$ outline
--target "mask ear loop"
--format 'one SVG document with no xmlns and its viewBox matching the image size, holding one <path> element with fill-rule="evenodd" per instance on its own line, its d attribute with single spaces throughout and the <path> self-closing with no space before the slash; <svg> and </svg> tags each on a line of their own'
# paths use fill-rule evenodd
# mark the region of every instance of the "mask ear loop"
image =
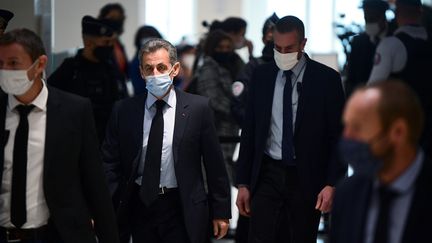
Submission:
<svg viewBox="0 0 432 243">
<path fill-rule="evenodd" d="M 33 64 L 26 70 L 27 73 L 38 64 L 39 64 L 40 60 L 39 56 L 37 59 L 38 60 L 35 60 Z M 45 69 L 42 73 L 42 80 L 44 80 L 45 73 Z M 36 78 L 35 76 L 31 81 L 35 80 Z"/>
</svg>

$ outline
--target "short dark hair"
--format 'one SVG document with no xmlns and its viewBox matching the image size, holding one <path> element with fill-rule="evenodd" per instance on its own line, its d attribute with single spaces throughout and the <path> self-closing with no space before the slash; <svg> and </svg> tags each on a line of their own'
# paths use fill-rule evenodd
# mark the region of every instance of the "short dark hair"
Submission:
<svg viewBox="0 0 432 243">
<path fill-rule="evenodd" d="M 204 49 L 204 54 L 208 56 L 213 56 L 213 55 L 215 52 L 216 47 L 218 46 L 221 41 L 226 40 L 232 41 L 231 37 L 225 32 L 221 30 L 215 30 L 211 32 L 210 32 L 206 38 L 204 44 L 204 46 L 203 51 Z"/>
<path fill-rule="evenodd" d="M 286 33 L 290 32 L 295 31 L 297 32 L 299 37 L 299 41 L 303 41 L 305 37 L 305 30 L 303 22 L 298 18 L 294 16 L 285 16 L 277 21 L 275 27 L 275 31 L 279 32 L 280 33 Z"/>
<path fill-rule="evenodd" d="M 144 25 L 138 29 L 135 35 L 135 38 L 134 43 L 137 49 L 139 50 L 144 43 L 142 43 L 142 40 L 148 38 L 162 38 L 162 36 L 156 28 L 152 26 L 146 25 Z"/>
<path fill-rule="evenodd" d="M 173 65 L 177 62 L 177 51 L 175 47 L 169 42 L 163 39 L 159 38 L 153 38 L 144 43 L 139 52 L 139 61 L 141 66 L 142 64 L 142 59 L 144 54 L 152 53 L 155 52 L 160 49 L 164 49 L 168 51 L 169 54 L 170 64 Z"/>
<path fill-rule="evenodd" d="M 120 3 L 110 3 L 108 4 L 107 4 L 101 8 L 99 14 L 98 18 L 101 19 L 105 18 L 112 10 L 116 10 L 120 12 L 122 16 L 125 16 L 125 11 L 123 7 Z"/>
<path fill-rule="evenodd" d="M 212 22 L 212 23 L 209 30 L 211 32 L 219 29 L 224 31 L 228 33 L 235 33 L 239 32 L 247 27 L 247 23 L 244 19 L 237 17 L 230 17 L 221 22 L 216 20 Z"/>
<path fill-rule="evenodd" d="M 377 82 L 365 88 L 368 89 L 376 89 L 379 91 L 380 95 L 378 106 L 378 113 L 383 130 L 386 132 L 397 119 L 403 119 L 407 124 L 409 131 L 409 142 L 413 145 L 417 145 L 422 134 L 424 123 L 424 115 L 422 107 L 417 95 L 408 85 L 399 80 L 386 80 L 388 81 Z"/>
<path fill-rule="evenodd" d="M 33 62 L 42 55 L 47 55 L 42 41 L 40 37 L 35 33 L 28 29 L 22 28 L 20 29 L 15 29 L 7 32 L 2 36 L 0 38 L 0 46 L 10 45 L 15 43 L 20 44 L 31 58 Z"/>
</svg>

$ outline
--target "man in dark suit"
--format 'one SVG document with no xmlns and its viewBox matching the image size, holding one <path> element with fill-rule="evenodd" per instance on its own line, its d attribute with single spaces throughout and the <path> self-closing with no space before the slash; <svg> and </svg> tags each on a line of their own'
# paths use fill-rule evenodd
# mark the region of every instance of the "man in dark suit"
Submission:
<svg viewBox="0 0 432 243">
<path fill-rule="evenodd" d="M 177 59 L 175 46 L 162 39 L 150 39 L 141 49 L 139 54 L 141 75 L 145 79 L 148 92 L 130 99 L 119 101 L 115 106 L 107 130 L 106 139 L 102 146 L 105 165 L 110 187 L 117 210 L 122 238 L 130 232 L 135 243 L 150 242 L 202 243 L 209 237 L 209 225 L 212 220 L 215 237 L 222 238 L 226 233 L 231 215 L 229 183 L 214 125 L 212 112 L 208 105 L 208 99 L 199 96 L 188 94 L 173 88 L 172 81 L 179 71 L 180 65 Z M 202 177 L 205 170 L 205 179 Z"/>
<path fill-rule="evenodd" d="M 344 160 L 352 165 L 355 173 L 339 185 L 335 196 L 330 237 L 332 243 L 399 243 L 424 242 L 430 238 L 430 230 L 432 214 L 430 207 L 430 202 L 432 198 L 432 169 L 430 160 L 419 146 L 419 140 L 424 122 L 422 109 L 418 99 L 412 90 L 406 84 L 396 81 L 387 81 L 357 90 L 347 103 L 343 118 L 345 125 L 343 139 L 340 145 L 341 155 Z"/>
<path fill-rule="evenodd" d="M 304 37 L 304 26 L 301 20 L 293 16 L 285 16 L 276 23 L 274 32 L 275 62 L 259 66 L 252 77 L 245 123 L 243 127 L 239 160 L 237 171 L 237 183 L 239 187 L 237 205 L 241 214 L 251 217 L 249 242 L 274 242 L 275 232 L 279 231 L 277 223 L 280 217 L 285 217 L 290 227 L 285 229 L 287 241 L 294 242 L 316 242 L 319 221 L 321 212 L 328 212 L 331 208 L 335 182 L 345 174 L 345 167 L 337 163 L 333 156 L 334 147 L 337 142 L 341 128 L 340 119 L 344 101 L 344 96 L 339 74 L 330 68 L 311 60 L 303 51 L 306 41 Z"/>
<path fill-rule="evenodd" d="M 0 202 L 0 242 L 24 242 L 28 243 L 65 242 L 74 243 L 79 242 L 94 243 L 98 242 L 117 243 L 118 237 L 113 207 L 111 203 L 100 157 L 90 101 L 47 86 L 42 79 L 42 74 L 47 64 L 47 58 L 41 39 L 34 33 L 26 29 L 18 29 L 6 33 L 0 39 L 0 86 L 5 93 L 0 93 L 0 140 L 2 144 L 0 151 L 0 181 L 1 185 Z"/>
</svg>

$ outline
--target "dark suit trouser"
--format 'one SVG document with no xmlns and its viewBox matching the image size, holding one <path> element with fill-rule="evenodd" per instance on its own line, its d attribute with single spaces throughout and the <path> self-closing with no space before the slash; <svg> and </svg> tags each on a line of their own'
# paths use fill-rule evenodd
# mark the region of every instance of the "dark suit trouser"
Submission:
<svg viewBox="0 0 432 243">
<path fill-rule="evenodd" d="M 137 191 L 132 195 L 130 216 L 131 220 L 131 230 L 132 238 L 134 243 L 155 243 L 159 242 L 168 243 L 189 243 L 189 241 L 186 230 L 181 207 L 180 198 L 178 191 L 169 192 L 160 196 L 148 207 L 143 203 L 139 197 L 138 190 L 134 190 Z"/>
<path fill-rule="evenodd" d="M 39 232 L 34 234 L 34 239 L 28 240 L 8 241 L 7 239 L 7 235 L 6 230 L 2 227 L 0 227 L 0 243 L 14 242 L 19 243 L 62 243 L 63 241 L 61 240 L 58 232 L 55 228 L 52 222 L 50 221 L 47 228 L 43 232 L 43 233 Z"/>
<path fill-rule="evenodd" d="M 319 222 L 320 216 L 320 212 L 314 209 L 315 204 L 307 200 L 299 186 L 299 180 L 297 170 L 295 166 L 289 167 L 283 166 L 279 161 L 275 161 L 265 155 L 261 167 L 261 173 L 254 193 L 251 202 L 251 215 L 249 237 L 249 242 L 257 243 L 258 242 L 279 242 L 302 243 L 316 243 Z M 277 236 L 277 232 L 285 232 L 286 238 L 282 240 Z M 283 221 L 288 223 L 282 224 L 287 229 L 280 229 L 280 223 L 282 217 L 286 217 Z"/>
</svg>

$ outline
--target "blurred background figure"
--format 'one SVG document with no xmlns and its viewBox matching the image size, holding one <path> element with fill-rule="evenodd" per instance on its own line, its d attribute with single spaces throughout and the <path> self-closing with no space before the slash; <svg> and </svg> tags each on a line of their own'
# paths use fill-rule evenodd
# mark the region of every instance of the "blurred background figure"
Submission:
<svg viewBox="0 0 432 243">
<path fill-rule="evenodd" d="M 9 11 L 4 9 L 0 9 L 0 37 L 2 36 L 6 29 L 9 21 L 13 18 L 14 14 L 13 13 Z"/>
<path fill-rule="evenodd" d="M 134 91 L 134 96 L 145 92 L 146 90 L 145 85 L 145 81 L 142 79 L 139 67 L 139 51 L 145 42 L 152 38 L 162 38 L 162 36 L 156 28 L 148 25 L 144 25 L 139 28 L 135 34 L 134 43 L 136 50 L 135 54 L 133 58 L 129 64 L 128 73 L 129 71 L 129 77 L 132 83 Z"/>
<path fill-rule="evenodd" d="M 218 137 L 227 137 L 238 136 L 238 127 L 232 115 L 231 110 L 232 101 L 233 97 L 232 92 L 232 84 L 240 69 L 238 63 L 241 60 L 234 54 L 234 44 L 232 38 L 222 30 L 215 30 L 210 32 L 206 39 L 204 46 L 204 51 L 203 64 L 195 71 L 194 76 L 196 80 L 196 93 L 210 99 L 210 107 L 213 110 L 215 119 L 214 120 Z M 232 156 L 235 148 L 235 144 L 229 143 L 221 144 L 221 145 L 230 178 L 232 183 Z"/>
<path fill-rule="evenodd" d="M 113 47 L 116 40 L 114 32 L 103 20 L 99 20 L 89 16 L 82 17 L 82 33 L 84 48 L 79 50 L 75 56 L 70 58 L 65 59 L 58 69 L 57 68 L 48 79 L 48 84 L 58 88 L 81 96 L 90 98 L 92 102 L 99 142 L 102 142 L 105 134 L 105 128 L 115 101 L 127 96 L 125 84 L 124 76 L 118 69 L 112 58 L 113 52 Z"/>
<path fill-rule="evenodd" d="M 421 143 L 428 155 L 432 155 L 432 99 L 430 98 L 432 93 L 432 84 L 430 81 L 430 69 L 432 66 L 432 50 L 431 41 L 426 29 L 422 24 L 422 4 L 420 0 L 396 0 L 396 19 L 398 26 L 393 36 L 383 39 L 377 47 L 375 57 L 375 62 L 369 79 L 369 83 L 379 82 L 391 78 L 401 79 L 405 82 L 415 91 L 419 98 L 425 112 L 425 128 L 421 139 Z"/>
<path fill-rule="evenodd" d="M 208 31 L 200 40 L 196 50 L 196 58 L 194 62 L 193 68 L 193 72 L 199 69 L 203 65 L 203 61 L 205 54 L 204 47 L 207 38 L 210 34 L 216 30 L 220 30 L 227 34 L 231 38 L 233 45 L 234 50 L 240 49 L 246 46 L 249 46 L 248 51 L 250 59 L 252 57 L 253 47 L 251 42 L 245 39 L 245 36 L 247 24 L 245 20 L 241 18 L 235 17 L 229 17 L 222 22 L 215 19 L 210 25 L 207 21 L 203 21 L 202 25 L 208 29 Z M 234 55 L 233 59 L 236 59 L 236 69 L 241 70 L 245 64 L 242 58 L 234 51 Z M 196 88 L 195 79 L 192 79 L 186 90 L 187 91 L 192 93 L 196 93 Z"/>
<path fill-rule="evenodd" d="M 347 96 L 349 97 L 355 87 L 366 83 L 370 75 L 374 61 L 375 49 L 381 39 L 392 34 L 393 30 L 389 29 L 389 25 L 386 16 L 386 12 L 389 8 L 388 2 L 384 0 L 364 0 L 361 6 L 363 10 L 365 22 L 365 31 L 353 37 L 351 44 L 351 51 L 348 57 L 347 69 L 347 78 L 345 84 L 345 91 Z"/>
<path fill-rule="evenodd" d="M 266 19 L 262 28 L 262 40 L 264 44 L 262 51 L 262 56 L 255 58 L 251 58 L 249 62 L 245 66 L 239 73 L 233 86 L 233 93 L 235 97 L 233 104 L 233 113 L 239 125 L 241 126 L 244 117 L 245 109 L 245 104 L 247 100 L 247 92 L 249 84 L 252 74 L 256 67 L 262 64 L 270 62 L 274 60 L 273 55 L 274 57 L 273 29 L 275 24 L 279 19 L 275 12 L 273 15 Z"/>
<path fill-rule="evenodd" d="M 193 74 L 193 65 L 195 61 L 196 57 L 196 47 L 193 45 L 185 43 L 180 44 L 176 46 L 177 51 L 178 59 L 180 63 L 181 67 L 179 74 L 174 78 L 174 85 L 184 90 L 187 89 L 187 88 L 191 81 Z"/>
<path fill-rule="evenodd" d="M 352 165 L 355 173 L 337 186 L 332 215 L 332 225 L 330 235 L 330 243 L 399 243 L 422 242 L 430 240 L 430 229 L 432 213 L 429 209 L 432 196 L 432 165 L 430 160 L 419 146 L 419 141 L 423 124 L 423 112 L 417 96 L 408 86 L 402 82 L 392 80 L 378 83 L 354 92 L 347 103 L 343 116 L 344 127 L 343 138 L 340 143 L 340 154 L 343 161 Z"/>
<path fill-rule="evenodd" d="M 120 40 L 120 36 L 121 36 L 124 30 L 124 23 L 126 18 L 125 11 L 123 7 L 120 3 L 110 3 L 101 8 L 99 14 L 98 19 L 104 20 L 111 27 L 114 32 L 116 36 L 114 44 L 114 58 L 117 64 L 120 71 L 121 71 L 126 77 L 128 73 L 127 69 L 128 65 L 128 60 L 125 49 L 123 45 Z"/>
<path fill-rule="evenodd" d="M 253 57 L 253 45 L 251 41 L 245 38 L 246 31 L 247 27 L 247 23 L 243 18 L 235 17 L 228 17 L 222 22 L 214 21 L 210 27 L 210 31 L 217 30 L 215 29 L 220 29 L 226 32 L 232 39 L 234 44 L 234 48 L 237 50 L 246 47 L 248 48 L 249 58 L 249 59 Z"/>
</svg>

